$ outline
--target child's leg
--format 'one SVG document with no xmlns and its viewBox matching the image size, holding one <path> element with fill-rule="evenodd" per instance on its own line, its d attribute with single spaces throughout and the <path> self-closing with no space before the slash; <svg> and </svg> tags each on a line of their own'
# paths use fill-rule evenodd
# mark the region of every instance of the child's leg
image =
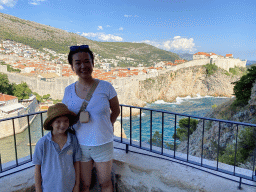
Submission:
<svg viewBox="0 0 256 192">
<path fill-rule="evenodd" d="M 81 192 L 89 192 L 89 188 L 91 183 L 91 177 L 93 165 L 93 160 L 92 160 L 88 162 L 80 162 L 80 176 L 81 176 L 80 178 Z"/>
</svg>

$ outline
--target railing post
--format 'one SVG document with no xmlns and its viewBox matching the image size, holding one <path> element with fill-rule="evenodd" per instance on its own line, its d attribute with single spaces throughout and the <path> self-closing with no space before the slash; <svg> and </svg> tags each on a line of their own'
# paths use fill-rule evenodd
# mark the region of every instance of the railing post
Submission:
<svg viewBox="0 0 256 192">
<path fill-rule="evenodd" d="M 141 145 L 142 141 L 141 142 L 142 138 L 142 128 L 141 124 L 142 126 L 141 122 L 142 124 L 141 119 L 141 107 L 140 110 L 140 125 L 139 123 L 140 129 L 140 147 L 141 149 Z"/>
<path fill-rule="evenodd" d="M 242 178 L 240 176 L 240 179 L 238 189 L 240 189 L 241 191 L 242 187 L 241 186 L 242 182 Z"/>
<path fill-rule="evenodd" d="M 237 126 L 236 135 L 236 139 L 235 152 L 234 166 L 234 170 L 233 174 L 235 175 L 236 159 L 237 151 L 237 145 L 238 131 L 238 124 Z M 231 129 L 233 126 L 233 124 L 231 124 Z"/>
<path fill-rule="evenodd" d="M 188 162 L 189 152 L 189 144 L 190 130 L 190 118 L 189 116 L 188 123 L 188 136 L 187 149 L 187 160 Z"/>
<path fill-rule="evenodd" d="M 41 120 L 41 126 L 42 138 L 44 136 L 43 125 L 43 116 L 41 112 L 40 116 Z"/>
<path fill-rule="evenodd" d="M 13 127 L 13 133 L 14 141 L 15 155 L 16 162 L 16 166 L 18 166 L 18 162 L 17 151 L 16 139 L 15 128 L 14 119 L 12 119 Z"/>
<path fill-rule="evenodd" d="M 218 142 L 217 156 L 217 171 L 218 169 L 218 163 L 219 153 L 220 139 L 220 135 L 221 125 L 219 120 L 219 129 Z"/>
<path fill-rule="evenodd" d="M 132 145 L 132 109 L 130 106 L 130 145 Z"/>
<path fill-rule="evenodd" d="M 175 137 L 174 138 L 174 158 L 175 158 L 176 144 L 176 126 L 177 120 L 177 116 L 175 113 L 175 119 L 174 130 L 175 128 L 174 133 Z"/>
<path fill-rule="evenodd" d="M 204 126 L 205 120 L 203 120 L 203 124 L 202 137 L 202 141 L 201 154 L 201 167 L 203 164 L 203 151 L 204 137 Z"/>
<path fill-rule="evenodd" d="M 162 113 L 162 143 L 161 154 L 163 154 L 163 150 L 164 136 L 164 113 Z"/>
<path fill-rule="evenodd" d="M 152 110 L 150 110 L 150 150 L 152 153 Z"/>
<path fill-rule="evenodd" d="M 28 130 L 29 138 L 30 152 L 30 159 L 32 162 L 32 152 L 31 139 L 30 127 L 29 116 L 28 114 L 27 118 L 28 124 Z"/>
<path fill-rule="evenodd" d="M 123 107 L 122 105 L 121 108 L 121 144 L 123 141 L 123 136 L 122 131 L 123 133 L 122 129 L 123 131 L 123 123 L 122 119 L 123 115 L 123 109 L 122 111 Z"/>
<path fill-rule="evenodd" d="M 129 145 L 127 143 L 126 145 L 126 153 L 128 153 L 129 149 Z"/>
<path fill-rule="evenodd" d="M 1 153 L 0 155 L 0 173 L 2 172 L 2 168 L 1 157 Z"/>
</svg>

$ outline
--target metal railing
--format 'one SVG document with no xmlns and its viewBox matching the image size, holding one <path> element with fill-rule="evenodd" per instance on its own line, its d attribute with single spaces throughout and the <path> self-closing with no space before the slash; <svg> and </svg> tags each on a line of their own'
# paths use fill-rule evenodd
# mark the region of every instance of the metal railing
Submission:
<svg viewBox="0 0 256 192">
<path fill-rule="evenodd" d="M 130 151 L 135 153 L 139 153 L 129 149 L 129 146 L 135 147 L 149 152 L 157 154 L 155 157 L 171 161 L 170 159 L 180 160 L 174 162 L 182 164 L 186 163 L 186 165 L 194 168 L 199 169 L 208 173 L 216 175 L 220 177 L 228 179 L 239 183 L 239 188 L 241 188 L 241 184 L 243 184 L 251 186 L 256 187 L 256 185 L 252 185 L 242 182 L 242 178 L 249 181 L 256 181 L 256 171 L 252 170 L 251 176 L 239 173 L 236 170 L 237 153 L 238 137 L 239 126 L 247 126 L 251 127 L 255 129 L 256 125 L 247 123 L 237 122 L 210 118 L 200 117 L 190 115 L 182 114 L 166 111 L 147 108 L 138 107 L 126 105 L 120 105 L 121 109 L 120 124 L 121 122 L 121 130 L 124 126 L 124 118 L 123 114 L 124 108 L 128 108 L 129 110 L 128 120 L 129 124 L 129 138 L 124 140 L 123 135 L 123 130 L 120 131 L 121 135 L 118 139 L 116 138 L 113 140 L 116 142 L 122 143 L 126 145 L 126 152 Z M 11 120 L 13 125 L 12 127 L 13 131 L 13 139 L 15 155 L 15 164 L 4 168 L 2 167 L 1 154 L 0 155 L 0 173 L 2 173 L 25 164 L 32 161 L 32 151 L 31 134 L 29 116 L 36 115 L 40 115 L 41 132 L 41 136 L 44 136 L 43 125 L 43 115 L 46 111 L 34 113 L 31 114 L 13 117 L 12 118 L 0 119 L 0 122 Z M 186 157 L 177 155 L 182 153 L 177 151 L 177 147 L 180 142 L 174 137 L 172 150 L 165 146 L 164 139 L 166 135 L 167 129 L 173 129 L 176 136 L 178 125 L 178 121 L 180 117 L 187 117 L 189 121 L 188 125 L 190 125 L 191 119 L 199 119 L 202 123 L 202 138 L 201 149 L 200 162 L 191 160 L 193 156 L 189 154 L 190 136 L 190 126 L 188 126 L 187 142 L 187 146 Z M 220 142 L 221 128 L 222 123 L 226 123 L 231 124 L 231 127 L 236 124 L 235 145 L 235 155 L 234 160 L 233 171 L 223 169 L 219 167 L 220 146 Z M 212 121 L 219 122 L 218 135 L 217 160 L 217 166 L 207 165 L 203 160 L 207 160 L 204 156 L 204 141 L 205 125 L 205 121 Z M 17 141 L 15 131 L 15 126 L 14 119 L 23 118 L 23 117 L 27 118 L 27 125 L 29 141 L 29 158 L 21 162 L 18 161 L 17 148 Z M 153 142 L 153 123 L 154 119 L 153 112 L 159 114 L 160 114 L 161 127 L 160 143 L 157 147 Z M 142 123 L 143 118 L 142 111 L 149 111 L 149 132 L 150 132 L 148 141 L 143 140 L 142 137 L 143 128 Z M 133 117 L 132 109 L 139 110 L 138 121 L 139 121 L 136 129 L 139 129 L 139 134 L 138 138 L 134 139 L 133 128 Z M 227 177 L 210 172 L 211 170 L 228 175 L 238 177 L 241 181 L 232 180 Z M 173 116 L 173 126 L 165 125 L 165 121 L 167 114 Z M 255 163 L 256 153 L 254 153 L 253 158 L 253 168 L 255 167 Z M 168 151 L 172 151 L 172 154 L 166 152 Z M 16 172 L 26 169 L 26 168 L 19 170 Z M 0 177 L 0 178 L 5 176 L 10 174 L 5 175 Z M 145 155 L 149 155 L 147 154 L 140 153 Z M 168 120 L 171 118 L 169 116 Z"/>
<path fill-rule="evenodd" d="M 240 183 L 238 187 L 241 189 L 241 184 L 256 187 L 256 185 L 252 185 L 242 182 L 242 178 L 249 181 L 256 181 L 256 170 L 254 170 L 255 166 L 256 154 L 256 148 L 254 149 L 252 170 L 250 176 L 237 172 L 237 154 L 238 140 L 239 126 L 244 126 L 251 127 L 255 136 L 256 136 L 256 125 L 254 124 L 245 123 L 218 119 L 202 117 L 177 113 L 161 110 L 152 109 L 148 108 L 138 107 L 127 105 L 121 105 L 121 129 L 124 125 L 123 108 L 129 108 L 128 126 L 130 130 L 129 131 L 129 139 L 124 139 L 122 130 L 120 140 L 116 139 L 114 140 L 121 143 L 126 144 L 126 152 L 130 151 L 129 150 L 129 146 L 135 147 L 141 149 L 163 156 L 181 161 L 186 163 L 186 165 L 191 164 L 195 168 L 218 176 L 224 178 Z M 174 121 L 172 129 L 174 129 L 174 134 L 176 135 L 178 127 L 178 117 L 187 117 L 188 119 L 187 141 L 186 152 L 186 158 L 177 156 L 177 145 L 178 145 L 176 137 L 174 137 L 173 146 L 170 150 L 174 152 L 171 154 L 166 152 L 166 148 L 168 148 L 164 146 L 164 134 L 166 129 L 164 120 L 166 114 L 173 116 L 173 121 Z M 220 155 L 221 124 L 230 124 L 232 129 L 235 124 L 236 129 L 235 140 L 235 154 L 234 158 L 233 171 L 227 170 L 220 167 L 219 157 Z M 211 121 L 218 122 L 218 138 L 216 166 L 205 164 L 203 160 L 208 160 L 204 156 L 204 143 L 205 125 L 205 121 Z M 201 143 L 201 149 L 200 162 L 193 160 L 191 160 L 193 156 L 189 154 L 190 144 L 190 122 L 192 118 L 200 120 L 202 124 Z M 153 113 L 160 113 L 160 117 L 162 125 L 160 127 L 161 135 L 160 133 L 160 148 L 158 143 L 158 150 L 152 148 L 154 147 L 152 143 L 153 139 L 153 122 L 154 120 Z M 143 141 L 142 140 L 142 111 L 149 111 L 150 133 L 149 138 L 147 147 L 142 146 Z M 140 115 L 136 114 L 138 118 L 139 134 L 136 144 L 134 142 L 132 130 L 133 130 L 133 120 L 134 116 L 132 113 L 132 109 L 136 109 L 139 110 L 139 114 Z M 240 181 L 233 180 L 227 177 L 207 171 L 205 168 L 211 170 L 228 175 L 238 177 Z M 255 140 L 255 147 L 256 145 L 256 138 Z"/>
</svg>

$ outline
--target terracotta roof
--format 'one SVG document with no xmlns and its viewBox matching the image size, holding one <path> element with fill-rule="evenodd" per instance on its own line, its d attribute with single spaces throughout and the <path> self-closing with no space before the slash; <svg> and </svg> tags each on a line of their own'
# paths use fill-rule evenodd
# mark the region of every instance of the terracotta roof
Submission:
<svg viewBox="0 0 256 192">
<path fill-rule="evenodd" d="M 10 95 L 0 93 L 0 101 L 7 101 L 15 99 L 17 99 L 17 97 Z"/>
<path fill-rule="evenodd" d="M 233 57 L 233 55 L 231 54 L 226 54 L 226 57 Z"/>
<path fill-rule="evenodd" d="M 210 56 L 208 53 L 202 52 L 198 52 L 193 55 L 201 55 Z"/>
</svg>

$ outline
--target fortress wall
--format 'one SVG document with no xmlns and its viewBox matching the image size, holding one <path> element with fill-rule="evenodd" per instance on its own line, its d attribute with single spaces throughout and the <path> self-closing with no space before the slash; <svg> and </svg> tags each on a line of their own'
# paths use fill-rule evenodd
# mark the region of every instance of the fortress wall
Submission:
<svg viewBox="0 0 256 192">
<path fill-rule="evenodd" d="M 0 65 L 0 72 L 7 73 L 7 66 L 5 65 Z"/>
<path fill-rule="evenodd" d="M 31 103 L 30 103 L 28 107 L 26 109 L 20 110 L 20 111 L 5 115 L 2 117 L 0 118 L 10 118 L 15 116 L 19 116 L 27 114 L 36 112 L 39 110 L 39 106 L 36 99 Z M 13 135 L 13 125 L 12 120 L 6 120 L 8 121 L 4 121 L 0 122 L 0 128 L 1 126 L 0 134 L 0 138 L 3 138 L 8 136 Z M 18 118 L 14 119 L 14 121 L 15 133 L 19 133 L 23 131 L 27 128 L 27 117 L 21 117 L 23 118 Z M 30 123 L 32 122 L 35 117 L 35 115 L 33 116 L 29 116 L 29 119 Z"/>
<path fill-rule="evenodd" d="M 7 74 L 10 82 L 20 84 L 18 83 L 26 82 L 31 90 L 38 93 L 39 95 L 43 95 L 50 94 L 52 99 L 62 99 L 64 94 L 65 87 L 77 80 L 77 76 L 73 77 L 62 77 L 56 78 L 51 82 L 40 80 L 40 78 L 23 76 L 19 74 L 15 73 L 11 73 L 7 72 L 6 66 L 0 66 L 0 72 L 3 72 Z M 156 72 L 151 72 L 150 70 L 148 74 L 129 77 L 120 78 L 116 79 L 110 81 L 117 90 L 117 92 L 121 92 L 123 90 L 127 88 L 128 83 L 130 88 L 132 85 L 136 90 L 139 85 L 139 81 L 142 81 L 146 79 L 155 77 L 161 74 L 166 72 L 166 71 Z M 230 68 L 234 68 L 235 66 L 244 67 L 246 66 L 246 61 L 242 61 L 239 59 L 235 59 L 229 58 L 231 59 L 222 58 L 224 59 L 214 59 L 213 62 L 219 67 L 224 69 L 228 71 Z M 210 63 L 210 59 L 201 59 L 199 60 L 193 60 L 179 65 L 168 67 L 167 71 L 171 71 L 175 71 L 180 69 L 189 67 L 206 65 L 206 64 Z"/>
<path fill-rule="evenodd" d="M 224 69 L 225 70 L 229 71 L 230 68 L 234 68 L 235 66 L 240 67 L 246 67 L 246 60 L 244 61 L 239 60 L 241 59 L 234 59 L 232 58 L 228 59 L 224 58 L 222 59 L 213 59 L 213 63 L 219 67 Z"/>
</svg>

